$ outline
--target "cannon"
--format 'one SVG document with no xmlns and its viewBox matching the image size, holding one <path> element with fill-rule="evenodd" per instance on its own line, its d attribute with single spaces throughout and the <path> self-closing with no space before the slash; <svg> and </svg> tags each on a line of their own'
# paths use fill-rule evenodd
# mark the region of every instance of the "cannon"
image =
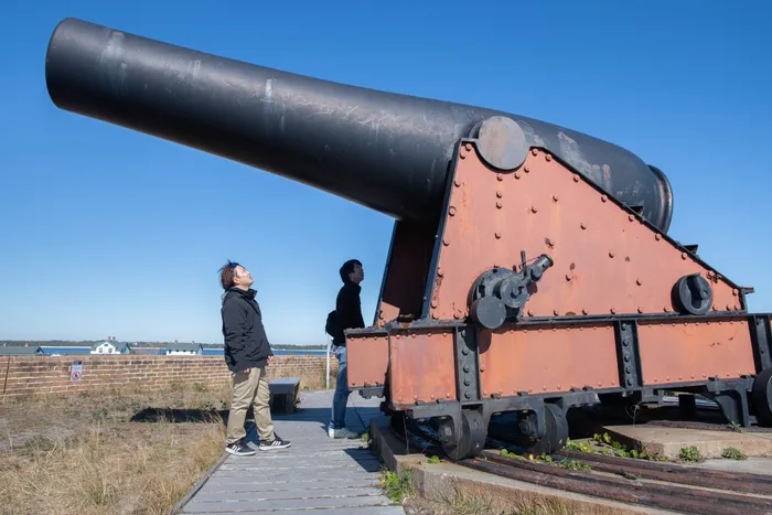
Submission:
<svg viewBox="0 0 772 515">
<path fill-rule="evenodd" d="M 53 31 L 46 54 L 45 81 L 52 101 L 60 108 L 176 142 L 298 181 L 381 212 L 395 220 L 377 308 L 371 327 L 346 331 L 349 386 L 367 396 L 384 397 L 383 409 L 397 420 L 427 420 L 435 424 L 445 453 L 455 461 L 481 452 L 493 414 L 513 412 L 517 431 L 531 452 L 552 452 L 564 446 L 568 433 L 567 410 L 573 407 L 653 402 L 669 392 L 712 397 L 727 420 L 742 426 L 772 424 L 772 333 L 769 314 L 748 314 L 745 297 L 753 289 L 739 286 L 700 258 L 696 245 L 683 245 L 667 235 L 673 212 L 673 194 L 665 173 L 627 150 L 586 134 L 516 114 L 335 83 L 211 55 L 75 19 L 64 19 Z"/>
</svg>

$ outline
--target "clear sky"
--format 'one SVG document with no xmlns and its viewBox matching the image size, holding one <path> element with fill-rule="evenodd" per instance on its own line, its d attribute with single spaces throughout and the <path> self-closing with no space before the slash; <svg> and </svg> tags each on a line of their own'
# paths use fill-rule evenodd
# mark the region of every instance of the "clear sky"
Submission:
<svg viewBox="0 0 772 515">
<path fill-rule="evenodd" d="M 0 31 L 0 339 L 97 339 L 112 335 L 122 340 L 222 342 L 217 270 L 228 258 L 242 262 L 253 272 L 269 336 L 274 343 L 323 344 L 323 325 L 339 286 L 338 266 L 353 256 L 366 265 L 362 297 L 365 320 L 372 320 L 394 221 L 384 215 L 283 178 L 189 148 L 61 110 L 49 100 L 44 79 L 45 51 L 52 30 L 63 17 L 76 17 L 159 40 L 270 67 L 356 85 L 489 107 L 537 118 L 606 139 L 628 149 L 667 173 L 675 194 L 675 210 L 670 235 L 685 243 L 699 243 L 701 257 L 736 283 L 757 288 L 749 298 L 752 311 L 772 311 L 772 220 L 770 216 L 772 108 L 771 86 L 772 8 L 769 2 L 684 1 L 444 2 L 293 2 L 164 0 L 120 2 L 3 0 Z"/>
</svg>

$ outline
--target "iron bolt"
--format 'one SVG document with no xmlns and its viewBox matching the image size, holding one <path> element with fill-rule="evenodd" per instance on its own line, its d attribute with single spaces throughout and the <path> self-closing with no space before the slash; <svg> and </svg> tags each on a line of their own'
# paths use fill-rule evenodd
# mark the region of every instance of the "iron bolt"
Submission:
<svg viewBox="0 0 772 515">
<path fill-rule="evenodd" d="M 612 251 L 609 252 L 609 257 L 612 258 L 616 257 L 615 256 L 614 252 Z"/>
<path fill-rule="evenodd" d="M 500 239 L 501 237 L 501 233 L 497 232 L 494 235 L 496 239 Z"/>
<path fill-rule="evenodd" d="M 626 385 L 628 386 L 632 386 L 633 384 L 633 382 L 631 378 L 627 378 L 626 381 Z"/>
<path fill-rule="evenodd" d="M 523 169 L 525 173 L 529 173 L 530 172 L 530 168 L 529 166 L 525 166 Z"/>
<path fill-rule="evenodd" d="M 469 399 L 470 397 L 471 399 L 471 393 L 467 392 L 464 393 L 465 398 Z"/>
<path fill-rule="evenodd" d="M 580 223 L 580 227 L 582 230 L 586 230 L 586 226 L 587 227 L 585 223 Z"/>
<path fill-rule="evenodd" d="M 533 213 L 537 213 L 538 209 L 534 206 L 531 207 L 531 212 Z"/>
<path fill-rule="evenodd" d="M 469 373 L 470 369 L 471 368 L 467 365 L 466 364 L 463 368 L 463 370 L 465 373 Z"/>
<path fill-rule="evenodd" d="M 466 348 L 462 348 L 462 353 L 463 355 L 467 355 L 469 354 L 469 350 Z"/>
<path fill-rule="evenodd" d="M 466 153 L 463 149 L 459 154 L 459 158 L 463 160 L 464 159 L 466 158 Z"/>
<path fill-rule="evenodd" d="M 461 185 L 461 184 L 458 180 L 454 180 L 454 186 L 456 187 L 460 187 Z"/>
<path fill-rule="evenodd" d="M 501 191 L 497 191 L 496 193 L 496 197 L 498 198 L 502 198 L 503 197 L 503 193 Z"/>
<path fill-rule="evenodd" d="M 456 208 L 454 206 L 450 206 L 448 211 L 450 216 L 454 216 L 456 212 Z"/>
<path fill-rule="evenodd" d="M 436 300 L 432 300 L 431 303 L 431 307 L 436 309 L 438 306 L 438 301 Z"/>
<path fill-rule="evenodd" d="M 439 277 L 443 277 L 444 275 L 444 273 L 443 273 L 442 269 L 438 268 L 437 271 L 438 278 Z"/>
<path fill-rule="evenodd" d="M 625 372 L 629 374 L 633 371 L 632 370 L 630 366 L 626 366 L 625 368 Z"/>
<path fill-rule="evenodd" d="M 571 274 L 567 274 L 565 275 L 566 281 L 570 281 L 572 280 L 572 276 Z"/>
<path fill-rule="evenodd" d="M 661 236 L 658 232 L 656 235 L 655 233 L 655 239 L 656 241 L 660 241 L 661 240 Z"/>
<path fill-rule="evenodd" d="M 616 312 L 615 308 L 613 307 L 610 308 L 610 313 L 613 314 L 617 313 Z"/>
<path fill-rule="evenodd" d="M 553 195 L 552 198 L 554 202 L 556 202 L 560 199 L 559 198 L 557 195 Z"/>
<path fill-rule="evenodd" d="M 636 280 L 636 285 L 641 286 L 642 284 L 642 282 L 640 278 L 639 278 L 637 279 Z"/>
<path fill-rule="evenodd" d="M 601 195 L 601 201 L 603 202 L 607 202 L 608 198 L 607 195 Z"/>
<path fill-rule="evenodd" d="M 471 143 L 465 143 L 464 148 L 466 149 L 464 150 L 470 151 L 472 150 L 472 146 Z"/>
<path fill-rule="evenodd" d="M 556 316 L 560 315 L 559 314 L 559 310 L 555 309 L 554 308 L 553 313 Z"/>
<path fill-rule="evenodd" d="M 681 258 L 684 260 L 686 260 L 688 256 L 686 252 L 682 252 L 681 254 Z"/>
<path fill-rule="evenodd" d="M 514 178 L 517 180 L 521 179 L 520 178 L 520 176 L 518 172 L 515 172 L 514 174 Z"/>
<path fill-rule="evenodd" d="M 633 214 L 629 214 L 628 217 L 629 221 L 632 222 L 635 220 L 635 216 Z"/>
<path fill-rule="evenodd" d="M 495 204 L 497 209 L 501 209 L 502 207 L 502 203 L 500 202 L 496 202 L 496 204 Z"/>
<path fill-rule="evenodd" d="M 497 177 L 497 181 L 503 181 L 503 175 L 499 173 L 496 177 Z"/>
<path fill-rule="evenodd" d="M 624 352 L 623 354 L 623 358 L 625 362 L 629 362 L 630 360 L 630 356 L 629 352 Z M 624 341 L 627 342 L 627 340 Z M 630 343 L 626 344 L 629 345 L 629 344 Z"/>
<path fill-rule="evenodd" d="M 471 383 L 469 379 L 465 379 L 464 381 L 464 385 L 467 386 L 469 386 Z"/>
<path fill-rule="evenodd" d="M 533 156 L 537 156 L 538 154 L 538 153 L 537 149 L 533 149 L 532 148 L 531 153 Z"/>
<path fill-rule="evenodd" d="M 447 239 L 443 239 L 443 242 L 442 242 L 444 246 L 449 246 L 449 241 Z"/>
<path fill-rule="evenodd" d="M 580 178 L 578 174 L 574 174 L 573 177 L 574 182 L 578 183 L 580 180 Z"/>
<path fill-rule="evenodd" d="M 546 161 L 548 161 L 548 162 L 552 160 L 552 156 L 550 154 L 546 154 L 545 157 Z"/>
</svg>

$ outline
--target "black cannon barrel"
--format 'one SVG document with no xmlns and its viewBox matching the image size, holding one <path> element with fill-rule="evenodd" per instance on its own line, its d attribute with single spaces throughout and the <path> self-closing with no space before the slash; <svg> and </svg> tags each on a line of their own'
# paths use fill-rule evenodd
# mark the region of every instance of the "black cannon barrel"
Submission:
<svg viewBox="0 0 772 515">
<path fill-rule="evenodd" d="M 492 116 L 508 116 L 521 124 L 529 144 L 546 148 L 625 204 L 641 208 L 644 216 L 662 231 L 667 231 L 672 213 L 672 194 L 666 176 L 628 151 L 610 143 L 551 124 L 495 110 L 385 92 L 331 82 L 254 65 L 171 45 L 68 17 L 55 28 L 48 46 L 45 71 L 49 96 L 58 107 L 193 147 L 296 180 L 358 203 L 401 220 L 432 221 L 438 216 L 453 148 L 459 138 L 468 137 L 476 124 Z"/>
</svg>

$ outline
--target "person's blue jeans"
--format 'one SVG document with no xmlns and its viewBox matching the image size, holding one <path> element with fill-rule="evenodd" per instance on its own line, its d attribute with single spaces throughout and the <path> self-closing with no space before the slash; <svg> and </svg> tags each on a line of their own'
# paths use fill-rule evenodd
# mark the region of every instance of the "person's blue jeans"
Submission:
<svg viewBox="0 0 772 515">
<path fill-rule="evenodd" d="M 334 394 L 332 404 L 332 417 L 330 424 L 333 429 L 340 429 L 345 427 L 345 418 L 347 401 L 351 392 L 347 386 L 347 370 L 346 347 L 339 346 L 335 348 L 334 354 L 339 362 L 339 370 L 337 376 Z"/>
</svg>

